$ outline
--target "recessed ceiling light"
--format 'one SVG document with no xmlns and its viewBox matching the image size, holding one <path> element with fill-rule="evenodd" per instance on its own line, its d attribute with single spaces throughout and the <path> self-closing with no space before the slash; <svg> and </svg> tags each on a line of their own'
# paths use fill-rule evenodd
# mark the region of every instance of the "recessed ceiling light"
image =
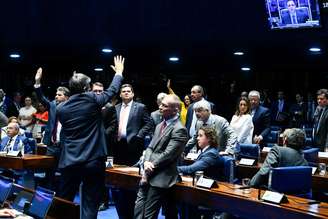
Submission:
<svg viewBox="0 0 328 219">
<path fill-rule="evenodd" d="M 10 58 L 16 58 L 14 59 L 20 58 L 20 55 L 16 53 L 12 53 L 14 54 L 10 54 Z"/>
<path fill-rule="evenodd" d="M 244 52 L 238 51 L 234 52 L 234 55 L 239 56 L 245 55 L 244 54 Z"/>
<path fill-rule="evenodd" d="M 102 69 L 104 68 L 98 68 L 100 67 L 96 68 L 93 70 L 99 72 L 104 70 Z"/>
<path fill-rule="evenodd" d="M 169 60 L 173 62 L 175 62 L 179 61 L 179 58 L 177 57 L 170 57 Z"/>
<path fill-rule="evenodd" d="M 112 49 L 106 48 L 102 49 L 102 52 L 107 53 L 111 53 L 112 51 Z"/>
<path fill-rule="evenodd" d="M 317 47 L 313 47 L 309 49 L 309 51 L 314 52 L 320 52 L 321 50 L 322 49 Z"/>
<path fill-rule="evenodd" d="M 249 71 L 252 70 L 248 67 L 242 67 L 241 70 L 244 71 Z"/>
</svg>

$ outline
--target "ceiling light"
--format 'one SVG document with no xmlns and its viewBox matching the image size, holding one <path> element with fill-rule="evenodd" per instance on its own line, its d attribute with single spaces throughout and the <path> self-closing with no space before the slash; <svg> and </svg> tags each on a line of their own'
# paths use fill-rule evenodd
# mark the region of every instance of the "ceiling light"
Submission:
<svg viewBox="0 0 328 219">
<path fill-rule="evenodd" d="M 179 60 L 179 58 L 177 57 L 171 57 L 168 59 L 172 62 L 178 62 Z"/>
<path fill-rule="evenodd" d="M 103 68 L 98 68 L 100 67 L 96 68 L 93 70 L 99 72 L 103 71 Z"/>
<path fill-rule="evenodd" d="M 235 54 L 233 55 L 240 56 L 244 55 L 244 52 L 238 51 L 233 53 Z"/>
<path fill-rule="evenodd" d="M 103 47 L 102 52 L 107 53 L 111 53 L 112 51 L 113 50 L 108 48 L 104 48 Z"/>
<path fill-rule="evenodd" d="M 248 67 L 242 67 L 241 70 L 244 71 L 249 71 L 252 70 Z"/>
<path fill-rule="evenodd" d="M 317 47 L 313 47 L 309 49 L 309 51 L 314 52 L 320 52 L 321 50 L 322 49 Z"/>
<path fill-rule="evenodd" d="M 16 53 L 12 53 L 14 54 L 10 54 L 10 58 L 16 58 L 14 59 L 20 58 L 20 55 Z"/>
</svg>

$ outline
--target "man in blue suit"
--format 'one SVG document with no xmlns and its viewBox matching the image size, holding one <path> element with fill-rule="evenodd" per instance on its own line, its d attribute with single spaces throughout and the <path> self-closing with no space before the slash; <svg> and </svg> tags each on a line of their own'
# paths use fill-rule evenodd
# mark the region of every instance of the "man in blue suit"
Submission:
<svg viewBox="0 0 328 219">
<path fill-rule="evenodd" d="M 288 0 L 286 4 L 288 11 L 285 12 L 287 13 L 282 13 L 281 18 L 281 23 L 284 25 L 291 24 L 295 24 L 306 23 L 306 22 L 309 18 L 307 11 L 301 10 L 297 10 L 296 7 L 294 0 Z"/>
<path fill-rule="evenodd" d="M 257 90 L 250 91 L 248 97 L 251 103 L 251 110 L 252 120 L 254 125 L 253 138 L 253 142 L 257 144 L 261 144 L 262 143 L 264 138 L 269 134 L 270 130 L 270 110 L 262 106 L 260 106 L 260 94 Z"/>
<path fill-rule="evenodd" d="M 11 151 L 20 151 L 21 155 L 32 153 L 28 140 L 24 135 L 19 135 L 19 127 L 18 123 L 12 122 L 8 124 L 7 131 L 7 136 L 6 136 L 1 139 L 0 151 L 10 152 Z"/>
<path fill-rule="evenodd" d="M 46 170 L 46 180 L 45 178 L 46 185 L 43 186 L 50 188 L 48 189 L 56 190 L 54 182 L 55 182 L 55 173 L 57 169 L 59 159 L 61 150 L 61 137 L 60 132 L 61 128 L 61 124 L 56 116 L 56 108 L 58 104 L 67 101 L 69 97 L 70 93 L 68 88 L 64 87 L 58 87 L 56 93 L 55 100 L 49 101 L 44 95 L 41 88 L 42 68 L 39 68 L 35 76 L 35 83 L 34 87 L 39 100 L 48 110 L 48 115 L 49 119 L 45 128 L 43 139 L 43 143 L 47 146 L 47 151 L 46 155 L 53 156 L 55 159 L 55 163 L 54 168 Z"/>
<path fill-rule="evenodd" d="M 96 219 L 99 205 L 102 195 L 102 189 L 105 178 L 105 160 L 108 153 L 107 150 L 101 109 L 118 92 L 122 79 L 122 74 L 124 66 L 124 58 L 117 55 L 114 59 L 115 66 L 111 66 L 116 73 L 109 88 L 102 93 L 98 94 L 89 91 L 91 79 L 87 76 L 81 73 L 74 73 L 69 82 L 69 87 L 72 94 L 68 101 L 57 105 L 57 115 L 62 125 L 62 133 L 63 137 L 62 146 L 62 150 L 59 162 L 59 166 L 62 174 L 62 182 L 59 196 L 72 201 L 80 185 L 82 182 L 81 218 Z"/>
</svg>

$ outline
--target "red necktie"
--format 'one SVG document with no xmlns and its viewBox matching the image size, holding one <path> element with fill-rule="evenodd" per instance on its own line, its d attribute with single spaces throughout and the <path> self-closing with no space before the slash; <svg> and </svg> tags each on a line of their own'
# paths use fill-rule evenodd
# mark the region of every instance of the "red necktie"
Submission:
<svg viewBox="0 0 328 219">
<path fill-rule="evenodd" d="M 160 128 L 160 134 L 162 135 L 163 134 L 165 129 L 167 125 L 165 121 L 163 121 Z"/>
</svg>

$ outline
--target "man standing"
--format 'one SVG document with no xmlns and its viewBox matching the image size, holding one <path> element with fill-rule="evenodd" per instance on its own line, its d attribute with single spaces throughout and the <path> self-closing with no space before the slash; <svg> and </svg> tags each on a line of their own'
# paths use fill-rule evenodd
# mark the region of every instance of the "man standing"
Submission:
<svg viewBox="0 0 328 219">
<path fill-rule="evenodd" d="M 48 188 L 56 191 L 55 184 L 55 173 L 57 169 L 59 159 L 61 151 L 61 143 L 62 137 L 60 133 L 62 126 L 57 117 L 56 116 L 56 109 L 57 105 L 68 100 L 70 93 L 69 89 L 65 87 L 58 87 L 55 96 L 55 100 L 50 101 L 46 98 L 42 92 L 41 85 L 42 72 L 42 68 L 39 68 L 35 76 L 35 83 L 34 87 L 39 100 L 48 110 L 48 121 L 44 131 L 43 142 L 47 147 L 47 151 L 46 155 L 53 156 L 55 159 L 55 163 L 54 168 L 47 170 L 46 174 L 46 178 L 45 180 Z"/>
<path fill-rule="evenodd" d="M 166 218 L 177 218 L 177 213 L 175 208 L 175 204 L 171 188 L 174 186 L 178 179 L 177 164 L 179 158 L 184 149 L 184 145 L 187 140 L 187 131 L 180 121 L 178 114 L 180 105 L 180 101 L 178 97 L 174 95 L 167 95 L 162 101 L 162 103 L 160 107 L 163 114 L 164 121 L 157 125 L 153 138 L 145 153 L 144 169 L 148 177 L 148 182 L 140 187 L 138 193 L 134 213 L 134 217 L 139 219 L 148 218 L 157 218 L 158 213 L 164 201 L 166 205 Z"/>
<path fill-rule="evenodd" d="M 142 154 L 144 147 L 144 138 L 147 134 L 151 134 L 153 130 L 153 123 L 150 117 L 145 105 L 137 102 L 133 101 L 134 94 L 133 87 L 129 84 L 122 84 L 120 91 L 120 96 L 123 102 L 117 105 L 116 104 L 116 109 L 118 121 L 118 143 L 113 149 L 115 160 L 116 163 L 131 166 L 137 163 Z"/>
<path fill-rule="evenodd" d="M 59 162 L 59 168 L 61 168 L 62 180 L 63 181 L 59 196 L 72 201 L 81 182 L 82 183 L 81 218 L 96 219 L 98 209 L 102 194 L 101 188 L 103 187 L 105 174 L 105 158 L 107 154 L 107 150 L 101 111 L 103 106 L 118 92 L 122 79 L 122 74 L 124 66 L 124 58 L 117 55 L 114 59 L 115 66 L 111 66 L 116 73 L 109 88 L 100 94 L 89 92 L 91 79 L 87 76 L 81 73 L 75 73 L 69 81 L 69 85 L 72 95 L 69 100 L 57 106 L 57 114 L 62 126 L 63 142 L 63 146 Z"/>
<path fill-rule="evenodd" d="M 186 117 L 186 127 L 188 131 L 189 136 L 191 137 L 195 135 L 196 133 L 195 129 L 195 125 L 197 120 L 196 116 L 194 112 L 193 105 L 197 102 L 203 100 L 204 100 L 204 90 L 202 86 L 198 85 L 194 85 L 191 90 L 191 98 L 193 102 L 188 108 L 188 109 Z M 211 105 L 211 111 L 214 112 L 214 107 L 215 107 L 213 103 L 209 102 Z"/>
<path fill-rule="evenodd" d="M 317 98 L 318 106 L 314 115 L 314 119 L 313 136 L 315 148 L 316 147 L 320 148 L 320 151 L 328 151 L 328 90 L 326 89 L 319 89 L 317 93 Z"/>
<path fill-rule="evenodd" d="M 260 106 L 260 94 L 257 90 L 250 91 L 248 97 L 251 103 L 251 112 L 252 120 L 254 125 L 253 138 L 253 142 L 256 144 L 260 144 L 262 143 L 264 138 L 269 134 L 270 130 L 270 110 L 262 106 Z"/>
</svg>

